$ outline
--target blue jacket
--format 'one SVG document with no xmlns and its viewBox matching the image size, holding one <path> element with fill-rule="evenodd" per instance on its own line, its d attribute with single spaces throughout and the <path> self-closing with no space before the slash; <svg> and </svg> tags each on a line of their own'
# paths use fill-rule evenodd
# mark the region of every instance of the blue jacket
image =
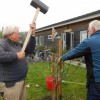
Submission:
<svg viewBox="0 0 100 100">
<path fill-rule="evenodd" d="M 64 54 L 61 58 L 62 61 L 68 60 L 84 56 L 85 58 L 86 65 L 87 71 L 87 81 L 90 82 L 100 82 L 100 31 L 98 31 L 94 33 L 90 38 L 86 39 L 73 49 L 70 51 Z"/>
<path fill-rule="evenodd" d="M 15 82 L 17 81 L 24 80 L 26 77 L 28 69 L 28 65 L 25 59 L 21 60 L 19 60 L 16 53 L 20 51 L 21 51 L 21 49 L 22 45 L 19 43 L 15 43 L 10 40 L 6 38 L 2 38 L 4 39 L 0 39 L 0 82 L 12 82 L 16 81 Z M 26 53 L 32 53 L 35 47 L 35 37 L 31 37 L 27 47 L 26 49 Z"/>
</svg>

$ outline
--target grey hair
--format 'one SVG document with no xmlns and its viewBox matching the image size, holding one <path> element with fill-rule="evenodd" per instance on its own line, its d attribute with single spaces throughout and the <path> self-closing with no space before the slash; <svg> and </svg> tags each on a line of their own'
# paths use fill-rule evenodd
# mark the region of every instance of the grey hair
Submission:
<svg viewBox="0 0 100 100">
<path fill-rule="evenodd" d="M 8 34 L 12 34 L 12 33 L 17 31 L 18 30 L 20 29 L 16 26 L 5 26 L 7 27 L 3 27 L 3 30 L 2 35 L 7 36 Z"/>
<path fill-rule="evenodd" d="M 89 29 L 95 28 L 96 31 L 100 30 L 100 21 L 98 20 L 94 20 L 90 22 L 89 25 Z"/>
</svg>

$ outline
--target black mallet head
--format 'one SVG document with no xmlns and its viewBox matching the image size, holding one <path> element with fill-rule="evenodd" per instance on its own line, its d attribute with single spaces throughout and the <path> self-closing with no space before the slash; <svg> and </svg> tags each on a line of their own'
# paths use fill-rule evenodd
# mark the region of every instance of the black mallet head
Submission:
<svg viewBox="0 0 100 100">
<path fill-rule="evenodd" d="M 45 14 L 48 10 L 50 8 L 48 6 L 43 3 L 39 0 L 32 0 L 30 4 L 32 6 L 36 8 L 36 9 L 39 8 L 40 8 L 40 11 Z"/>
</svg>

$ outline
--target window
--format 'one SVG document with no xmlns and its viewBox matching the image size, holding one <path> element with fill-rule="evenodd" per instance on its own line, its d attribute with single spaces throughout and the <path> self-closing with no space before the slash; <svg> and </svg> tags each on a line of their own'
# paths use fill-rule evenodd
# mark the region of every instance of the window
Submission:
<svg viewBox="0 0 100 100">
<path fill-rule="evenodd" d="M 66 33 L 62 33 L 61 36 L 63 40 L 63 50 L 67 49 L 66 48 Z"/>
<path fill-rule="evenodd" d="M 83 31 L 80 31 L 80 42 L 81 42 L 88 37 L 87 32 L 87 30 Z"/>
<path fill-rule="evenodd" d="M 72 32 L 70 32 L 70 48 L 72 49 L 74 46 L 74 33 Z"/>
<path fill-rule="evenodd" d="M 44 43 L 44 36 L 39 36 L 39 45 L 43 45 Z"/>
<path fill-rule="evenodd" d="M 52 35 L 48 35 L 48 39 L 52 39 Z"/>
<path fill-rule="evenodd" d="M 36 37 L 36 45 L 38 45 L 38 37 Z"/>
</svg>

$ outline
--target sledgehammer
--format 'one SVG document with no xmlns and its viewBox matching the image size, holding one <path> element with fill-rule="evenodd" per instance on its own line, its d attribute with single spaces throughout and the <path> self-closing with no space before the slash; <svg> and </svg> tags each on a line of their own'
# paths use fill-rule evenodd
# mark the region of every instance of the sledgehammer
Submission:
<svg viewBox="0 0 100 100">
<path fill-rule="evenodd" d="M 49 7 L 45 5 L 45 4 L 38 0 L 32 0 L 30 4 L 32 6 L 36 8 L 36 11 L 33 19 L 32 24 L 36 22 L 37 17 L 40 11 L 45 14 L 48 10 Z M 31 35 L 32 31 L 31 29 L 30 29 L 27 35 L 24 43 L 22 48 L 22 52 L 26 51 L 25 50 Z"/>
</svg>

